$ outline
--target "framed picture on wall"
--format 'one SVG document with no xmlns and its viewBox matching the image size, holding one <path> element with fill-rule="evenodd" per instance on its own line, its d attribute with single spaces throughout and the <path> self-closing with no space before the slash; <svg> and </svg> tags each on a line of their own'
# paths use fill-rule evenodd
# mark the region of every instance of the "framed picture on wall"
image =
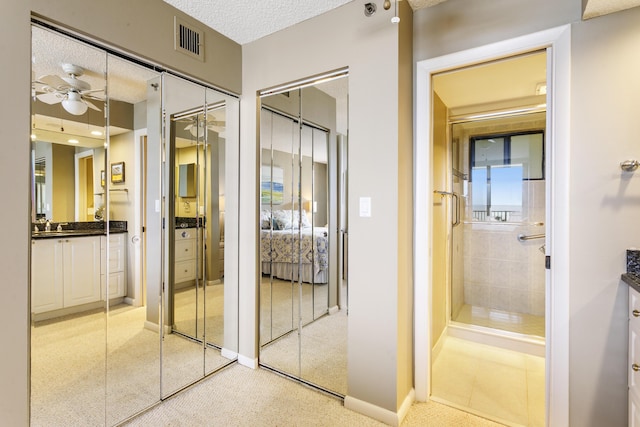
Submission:
<svg viewBox="0 0 640 427">
<path fill-rule="evenodd" d="M 102 187 L 105 187 L 105 181 L 106 179 L 105 170 L 101 170 L 100 174 L 101 184 Z"/>
<path fill-rule="evenodd" d="M 284 172 L 282 168 L 278 167 L 272 167 L 263 165 L 261 169 L 261 204 L 282 204 L 284 199 Z"/>
<path fill-rule="evenodd" d="M 123 183 L 125 180 L 125 163 L 123 162 L 119 162 L 117 163 L 112 163 L 111 166 L 111 182 L 114 183 Z"/>
</svg>

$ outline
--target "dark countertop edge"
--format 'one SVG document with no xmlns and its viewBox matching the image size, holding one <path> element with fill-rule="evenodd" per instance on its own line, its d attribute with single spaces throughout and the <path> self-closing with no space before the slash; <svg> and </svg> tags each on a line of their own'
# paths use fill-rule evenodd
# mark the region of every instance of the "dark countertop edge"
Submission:
<svg viewBox="0 0 640 427">
<path fill-rule="evenodd" d="M 106 232 L 103 230 L 93 230 L 79 231 L 75 230 L 72 232 L 65 233 L 64 230 L 62 232 L 58 232 L 54 231 L 50 232 L 41 232 L 38 234 L 32 234 L 30 238 L 35 239 L 63 238 L 85 237 L 90 236 L 99 236 L 106 235 Z M 127 230 L 117 229 L 113 230 L 109 230 L 109 234 L 116 234 L 127 233 Z"/>
<path fill-rule="evenodd" d="M 630 273 L 625 273 L 621 275 L 621 277 L 622 281 L 626 283 L 631 287 L 638 292 L 640 292 L 640 276 L 636 274 Z"/>
</svg>

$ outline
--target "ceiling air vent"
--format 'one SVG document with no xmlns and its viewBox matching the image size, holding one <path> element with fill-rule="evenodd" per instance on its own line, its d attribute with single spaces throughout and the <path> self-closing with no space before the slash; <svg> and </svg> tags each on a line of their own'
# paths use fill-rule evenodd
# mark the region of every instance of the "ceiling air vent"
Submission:
<svg viewBox="0 0 640 427">
<path fill-rule="evenodd" d="M 188 24 L 178 17 L 174 17 L 175 37 L 174 46 L 175 50 L 182 52 L 192 57 L 204 62 L 204 32 L 198 28 Z"/>
</svg>

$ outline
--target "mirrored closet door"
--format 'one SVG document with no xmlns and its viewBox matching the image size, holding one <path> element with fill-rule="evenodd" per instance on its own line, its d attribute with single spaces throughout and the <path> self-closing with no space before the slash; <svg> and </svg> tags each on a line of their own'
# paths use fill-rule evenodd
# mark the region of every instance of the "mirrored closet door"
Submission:
<svg viewBox="0 0 640 427">
<path fill-rule="evenodd" d="M 169 184 L 164 190 L 168 201 L 164 217 L 167 227 L 164 235 L 169 263 L 165 264 L 165 290 L 162 298 L 166 308 L 163 312 L 163 396 L 169 395 L 227 364 L 237 356 L 237 277 L 232 270 L 225 270 L 225 232 L 237 222 L 224 221 L 228 206 L 237 217 L 236 204 L 227 205 L 224 198 L 237 192 L 238 177 L 226 166 L 237 164 L 237 136 L 226 123 L 237 126 L 239 113 L 238 104 L 222 94 L 166 73 L 163 77 L 163 100 L 165 123 L 165 149 L 168 154 L 165 169 Z M 238 238 L 231 232 L 231 244 Z"/>
<path fill-rule="evenodd" d="M 31 156 L 31 276 L 30 413 L 32 426 L 117 425 L 237 359 L 238 229 L 239 100 L 235 97 L 129 60 L 122 56 L 36 23 L 32 27 L 33 73 Z"/>
<path fill-rule="evenodd" d="M 338 141 L 336 89 L 319 85 L 264 94 L 261 99 L 260 132 L 261 161 L 260 168 L 260 219 L 259 223 L 261 260 L 260 301 L 260 364 L 306 382 L 338 395 L 346 395 L 346 278 L 338 274 L 342 269 L 337 255 L 342 243 L 338 236 L 338 213 L 341 207 L 338 201 L 339 176 L 337 165 Z M 346 97 L 347 78 L 343 76 L 333 84 Z"/>
</svg>

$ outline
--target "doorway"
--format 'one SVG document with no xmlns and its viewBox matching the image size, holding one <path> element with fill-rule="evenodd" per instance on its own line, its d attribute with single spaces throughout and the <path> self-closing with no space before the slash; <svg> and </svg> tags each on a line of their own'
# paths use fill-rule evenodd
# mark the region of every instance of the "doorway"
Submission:
<svg viewBox="0 0 640 427">
<path fill-rule="evenodd" d="M 432 329 L 432 381 L 431 398 L 501 422 L 529 425 L 544 424 L 544 306 L 545 276 L 544 272 L 545 206 L 545 170 L 546 92 L 546 50 L 541 50 L 433 75 L 433 207 L 433 251 L 432 306 L 435 314 Z"/>
<path fill-rule="evenodd" d="M 562 144 L 568 133 L 569 114 L 564 98 L 568 99 L 568 86 L 570 48 L 568 27 L 561 27 L 420 62 L 417 68 L 417 90 L 416 117 L 430 117 L 416 122 L 416 195 L 415 252 L 416 260 L 429 259 L 427 263 L 415 262 L 415 380 L 417 400 L 425 401 L 433 398 L 436 371 L 434 367 L 438 350 L 435 346 L 442 336 L 448 336 L 452 326 L 451 315 L 453 308 L 451 290 L 445 284 L 453 281 L 453 270 L 445 268 L 444 275 L 445 290 L 438 294 L 440 284 L 434 281 L 436 267 L 437 233 L 442 230 L 434 216 L 433 207 L 440 203 L 447 219 L 455 223 L 463 220 L 467 202 L 453 195 L 455 189 L 453 179 L 448 184 L 446 174 L 439 176 L 449 187 L 435 188 L 434 175 L 438 153 L 432 117 L 436 114 L 437 103 L 433 95 L 434 75 L 472 65 L 496 61 L 541 50 L 545 51 L 547 68 L 546 79 L 549 89 L 546 118 L 545 143 L 549 163 L 545 166 L 548 172 L 546 188 L 545 226 L 550 227 L 546 237 L 545 256 L 553 255 L 553 269 L 545 271 L 545 314 L 554 322 L 545 321 L 545 347 L 544 390 L 547 397 L 543 418 L 547 424 L 566 423 L 568 396 L 567 356 L 568 350 L 566 339 L 567 330 L 568 296 L 564 284 L 568 273 L 564 263 L 568 258 L 566 185 L 569 176 L 560 166 L 568 160 L 568 148 Z M 445 257 L 450 255 L 455 235 L 450 231 L 442 236 L 445 240 Z M 488 334 L 490 344 L 495 347 L 497 334 Z M 442 171 L 453 170 L 451 158 Z M 437 335 L 437 324 L 442 328 L 442 335 Z M 442 292 L 446 302 L 444 306 L 436 300 L 442 301 Z M 453 129 L 445 127 L 445 133 L 453 133 Z M 452 194 L 434 194 L 434 190 Z M 468 336 L 454 338 L 468 340 Z M 465 179 L 459 178 L 463 187 Z M 442 155 L 447 158 L 448 149 Z"/>
</svg>

